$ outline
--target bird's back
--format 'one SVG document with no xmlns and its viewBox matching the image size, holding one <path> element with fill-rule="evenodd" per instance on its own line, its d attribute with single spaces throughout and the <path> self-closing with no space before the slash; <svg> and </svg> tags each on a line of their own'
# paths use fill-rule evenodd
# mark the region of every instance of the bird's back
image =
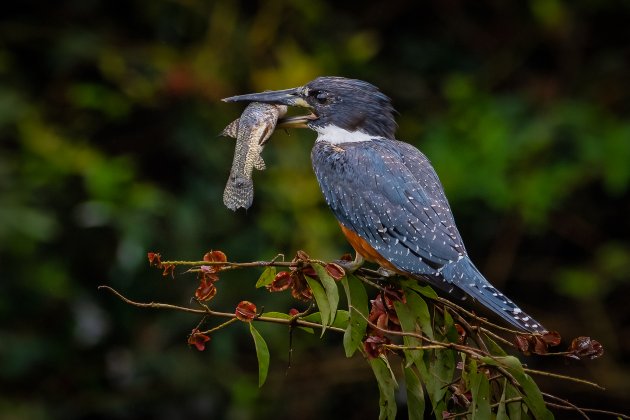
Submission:
<svg viewBox="0 0 630 420">
<path fill-rule="evenodd" d="M 407 143 L 383 139 L 374 139 L 370 141 L 335 144 L 317 140 L 312 152 L 313 167 L 321 188 L 328 204 L 341 224 L 351 229 L 366 240 L 385 257 L 401 270 L 418 274 L 437 274 L 438 269 L 445 264 L 455 261 L 466 252 L 439 180 L 428 159 L 417 149 Z"/>
</svg>

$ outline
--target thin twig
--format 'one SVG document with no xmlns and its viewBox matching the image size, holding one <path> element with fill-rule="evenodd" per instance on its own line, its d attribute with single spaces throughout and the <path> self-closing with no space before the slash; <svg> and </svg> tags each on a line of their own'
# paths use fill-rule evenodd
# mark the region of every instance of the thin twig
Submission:
<svg viewBox="0 0 630 420">
<path fill-rule="evenodd" d="M 523 401 L 523 397 L 512 397 L 514 398 L 505 399 L 507 400 L 503 401 L 504 404 L 507 404 L 515 402 Z M 495 403 L 491 404 L 491 408 L 498 407 L 501 403 L 500 401 L 499 403 Z"/>
<path fill-rule="evenodd" d="M 315 305 L 315 304 L 312 300 L 309 307 L 302 312 L 297 313 L 289 319 L 290 322 L 288 331 L 289 339 L 288 361 L 287 365 L 287 369 L 290 369 L 292 364 L 293 348 L 293 334 L 295 322 L 301 317 L 307 315 L 311 312 Z M 287 373 L 288 375 L 288 370 Z"/>
<path fill-rule="evenodd" d="M 606 410 L 597 409 L 585 408 L 581 408 L 582 411 L 589 413 L 603 414 L 620 418 L 628 420 L 630 420 L 630 416 L 622 413 L 619 413 Z"/>
<path fill-rule="evenodd" d="M 463 313 L 473 319 L 479 322 L 505 332 L 508 332 L 514 334 L 519 333 L 519 331 L 513 330 L 493 323 L 482 317 L 480 317 L 456 304 L 448 300 L 438 296 L 437 298 L 429 298 L 450 307 L 455 310 Z M 365 283 L 382 290 L 382 286 L 379 285 L 369 280 L 362 276 L 358 277 L 365 282 Z M 366 272 L 378 275 L 378 272 L 362 268 L 357 271 L 362 272 Z M 380 274 L 380 277 L 374 276 L 372 277 L 378 280 L 389 280 Z"/>
<path fill-rule="evenodd" d="M 214 332 L 227 326 L 239 320 L 235 317 L 224 322 L 217 326 L 205 331 L 201 332 L 203 334 L 209 335 Z"/>
<path fill-rule="evenodd" d="M 452 311 L 455 315 L 461 326 L 465 329 L 467 333 L 475 342 L 480 349 L 489 354 L 491 354 L 485 343 L 478 334 L 473 334 L 473 327 L 456 311 Z"/>
<path fill-rule="evenodd" d="M 630 416 L 625 414 L 606 410 L 588 408 L 578 407 L 581 412 L 585 413 L 589 413 L 602 414 L 628 420 L 630 419 Z M 568 405 L 557 404 L 546 401 L 546 404 L 555 408 L 566 410 L 575 410 L 574 405 L 565 400 L 555 397 L 555 398 L 559 400 L 567 403 Z M 548 394 L 542 392 L 542 395 L 549 397 L 553 397 Z"/>
<path fill-rule="evenodd" d="M 450 419 L 472 415 L 473 413 L 472 411 L 468 410 L 469 411 L 454 414 L 448 417 L 448 419 Z M 506 399 L 503 403 L 507 404 L 515 402 L 523 401 L 523 397 L 514 397 L 512 398 Z M 498 407 L 501 403 L 502 402 L 497 402 L 499 403 L 494 403 L 490 405 L 490 408 L 494 408 Z"/>
<path fill-rule="evenodd" d="M 434 349 L 439 350 L 451 350 L 447 347 L 442 345 L 437 345 L 433 344 L 424 346 L 411 346 L 392 344 L 382 344 L 382 347 L 394 350 L 430 350 Z"/>
<path fill-rule="evenodd" d="M 478 327 L 472 327 L 478 329 L 478 331 L 483 333 L 504 344 L 511 347 L 516 348 L 516 346 L 511 342 L 489 330 L 485 328 L 477 326 Z"/>
<path fill-rule="evenodd" d="M 225 266 L 224 270 L 229 267 L 241 268 L 250 267 L 267 267 L 271 266 L 282 267 L 295 267 L 299 264 L 296 262 L 290 262 L 271 260 L 273 261 L 258 261 L 242 263 L 234 262 L 205 261 L 187 261 L 176 260 L 172 261 L 162 261 L 161 265 L 168 265 L 203 266 L 215 266 L 213 265 Z"/>
<path fill-rule="evenodd" d="M 205 314 L 207 311 L 196 309 L 168 304 L 151 302 L 149 303 L 142 303 L 133 301 L 127 298 L 117 291 L 109 286 L 101 285 L 96 289 L 101 290 L 107 290 L 112 293 L 118 297 L 123 301 L 133 306 L 145 308 L 160 309 L 165 309 L 176 310 L 185 312 L 201 314 Z"/>
<path fill-rule="evenodd" d="M 607 389 L 598 384 L 587 380 L 573 377 L 544 371 L 536 370 L 524 367 L 523 366 L 523 370 L 527 373 L 543 376 L 551 377 L 559 379 L 571 381 L 591 386 L 596 388 L 600 390 L 604 390 Z"/>
<path fill-rule="evenodd" d="M 437 301 L 445 305 L 455 309 L 458 311 L 463 313 L 474 320 L 502 331 L 507 332 L 514 334 L 520 333 L 519 331 L 513 330 L 493 323 L 482 317 L 478 316 L 475 314 L 448 300 L 438 296 L 436 300 Z"/>
<path fill-rule="evenodd" d="M 145 308 L 178 310 L 180 311 L 199 314 L 206 314 L 212 316 L 228 318 L 236 318 L 236 314 L 211 310 L 206 307 L 203 309 L 197 309 L 168 304 L 158 303 L 152 302 L 148 303 L 136 302 L 124 296 L 119 292 L 109 286 L 102 285 L 97 288 L 109 291 L 118 297 L 123 301 L 133 306 Z M 303 327 L 317 328 L 321 329 L 325 327 L 318 323 L 302 320 L 294 320 L 261 316 L 253 319 L 257 321 L 287 325 L 295 325 Z M 343 333 L 346 331 L 340 327 L 328 326 L 325 329 L 339 333 Z"/>
<path fill-rule="evenodd" d="M 365 283 L 379 290 L 383 291 L 387 290 L 384 287 L 372 281 L 367 279 L 365 276 L 357 275 L 358 278 Z M 367 269 L 363 269 L 362 267 L 361 271 L 365 271 Z"/>
<path fill-rule="evenodd" d="M 560 402 L 564 404 L 564 406 L 546 401 L 546 404 L 558 408 L 571 409 L 578 412 L 584 419 L 591 420 L 588 416 L 584 411 L 584 410 L 576 406 L 568 401 L 563 399 L 547 393 L 541 392 L 542 395 L 546 397 Z"/>
<path fill-rule="evenodd" d="M 355 310 L 367 323 L 371 327 L 386 334 L 406 337 L 413 337 L 421 340 L 433 345 L 456 350 L 466 353 L 477 358 L 484 356 L 491 356 L 479 349 L 475 349 L 471 347 L 455 343 L 432 340 L 421 334 L 409 332 L 388 330 L 380 327 L 373 323 L 359 311 L 351 305 L 348 309 Z"/>
</svg>

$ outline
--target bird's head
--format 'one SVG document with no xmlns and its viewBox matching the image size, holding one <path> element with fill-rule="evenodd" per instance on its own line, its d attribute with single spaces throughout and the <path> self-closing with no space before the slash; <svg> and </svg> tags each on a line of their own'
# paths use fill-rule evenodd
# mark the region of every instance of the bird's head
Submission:
<svg viewBox="0 0 630 420">
<path fill-rule="evenodd" d="M 289 105 L 308 108 L 312 112 L 308 115 L 284 118 L 279 120 L 277 126 L 283 128 L 291 127 L 310 128 L 319 132 L 330 126 L 338 127 L 350 132 L 359 131 L 369 135 L 390 138 L 394 138 L 396 123 L 394 119 L 394 110 L 388 97 L 382 93 L 372 84 L 359 80 L 340 77 L 320 77 L 305 85 L 296 88 L 235 96 L 223 99 L 226 102 L 258 102 Z"/>
</svg>

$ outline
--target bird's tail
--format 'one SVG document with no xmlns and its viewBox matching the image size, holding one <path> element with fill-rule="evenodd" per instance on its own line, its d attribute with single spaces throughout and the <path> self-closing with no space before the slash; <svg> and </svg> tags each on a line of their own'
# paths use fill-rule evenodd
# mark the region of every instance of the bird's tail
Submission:
<svg viewBox="0 0 630 420">
<path fill-rule="evenodd" d="M 524 312 L 514 303 L 489 283 L 474 265 L 469 258 L 466 256 L 456 262 L 445 265 L 441 271 L 443 276 L 446 281 L 451 283 L 471 297 L 518 329 L 533 333 L 542 333 L 547 331 L 542 325 Z"/>
</svg>

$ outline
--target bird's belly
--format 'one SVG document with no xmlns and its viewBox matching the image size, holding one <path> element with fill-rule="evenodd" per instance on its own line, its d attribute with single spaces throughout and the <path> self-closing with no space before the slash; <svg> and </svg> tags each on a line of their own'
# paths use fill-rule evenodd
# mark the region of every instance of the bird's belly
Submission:
<svg viewBox="0 0 630 420">
<path fill-rule="evenodd" d="M 393 264 L 383 257 L 365 240 L 351 230 L 347 228 L 340 223 L 340 226 L 342 231 L 355 251 L 368 261 L 377 263 L 387 269 L 396 272 L 400 274 L 404 274 L 401 270 L 397 269 Z"/>
</svg>

